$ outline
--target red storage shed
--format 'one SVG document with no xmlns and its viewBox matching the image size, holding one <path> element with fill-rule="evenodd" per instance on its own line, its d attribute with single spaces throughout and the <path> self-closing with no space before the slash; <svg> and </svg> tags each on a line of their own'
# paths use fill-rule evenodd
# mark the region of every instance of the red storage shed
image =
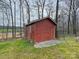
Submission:
<svg viewBox="0 0 79 59">
<path fill-rule="evenodd" d="M 25 30 L 25 38 L 29 40 L 34 41 L 36 43 L 37 43 L 50 40 L 54 40 L 55 38 L 55 33 L 56 23 L 49 17 L 47 17 L 42 19 L 36 20 L 34 21 L 29 23 L 29 24 L 26 25 Z"/>
</svg>

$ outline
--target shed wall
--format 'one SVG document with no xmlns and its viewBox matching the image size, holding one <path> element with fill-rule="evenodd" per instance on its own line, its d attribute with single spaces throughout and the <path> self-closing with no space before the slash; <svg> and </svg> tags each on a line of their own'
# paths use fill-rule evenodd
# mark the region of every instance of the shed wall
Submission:
<svg viewBox="0 0 79 59">
<path fill-rule="evenodd" d="M 55 26 L 56 28 L 55 23 L 54 25 L 51 21 L 47 20 L 43 20 L 39 22 L 38 22 L 27 27 L 26 26 L 26 30 L 25 34 L 27 35 L 24 35 L 28 38 L 26 39 L 30 39 L 34 41 L 35 42 L 40 42 L 49 40 L 54 39 L 55 39 Z M 31 29 L 31 33 L 30 31 Z M 30 27 L 31 27 L 31 28 L 30 29 Z"/>
</svg>

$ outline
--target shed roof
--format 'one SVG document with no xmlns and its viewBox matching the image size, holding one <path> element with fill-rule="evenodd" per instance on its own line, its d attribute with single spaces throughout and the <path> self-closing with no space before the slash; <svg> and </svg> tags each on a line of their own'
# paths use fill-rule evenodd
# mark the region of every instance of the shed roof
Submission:
<svg viewBox="0 0 79 59">
<path fill-rule="evenodd" d="M 34 24 L 43 20 L 50 20 L 53 24 L 57 25 L 56 24 L 52 19 L 53 18 L 47 17 L 43 17 L 45 18 L 39 19 L 34 20 L 28 24 L 25 25 L 28 26 Z"/>
</svg>

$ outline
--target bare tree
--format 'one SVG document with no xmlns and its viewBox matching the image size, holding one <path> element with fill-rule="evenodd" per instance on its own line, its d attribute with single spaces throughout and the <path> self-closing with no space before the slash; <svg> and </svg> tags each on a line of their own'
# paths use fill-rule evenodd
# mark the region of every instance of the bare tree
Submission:
<svg viewBox="0 0 79 59">
<path fill-rule="evenodd" d="M 48 17 L 52 16 L 53 12 L 54 12 L 53 7 L 53 1 L 49 0 L 47 6 L 46 4 L 46 9 L 45 7 L 47 14 L 47 16 L 50 16 Z"/>
<path fill-rule="evenodd" d="M 22 0 L 18 0 L 20 1 L 20 36 L 22 39 Z"/>
<path fill-rule="evenodd" d="M 27 11 L 28 17 L 28 23 L 30 23 L 30 6 L 28 1 L 26 0 L 25 0 L 26 4 Z"/>
<path fill-rule="evenodd" d="M 10 6 L 11 15 L 12 23 L 12 36 L 14 39 L 14 26 L 13 15 L 12 3 L 12 2 L 13 1 L 9 0 Z"/>
<path fill-rule="evenodd" d="M 40 6 L 39 1 L 40 0 L 36 1 L 37 6 L 38 10 L 37 8 L 38 12 L 38 19 L 40 19 Z"/>
<path fill-rule="evenodd" d="M 41 11 L 42 15 L 41 15 L 43 19 L 44 13 L 44 12 L 46 0 L 39 0 L 40 5 L 41 7 L 41 9 L 42 13 Z"/>
<path fill-rule="evenodd" d="M 6 41 L 8 38 L 9 26 L 10 21 L 9 16 L 8 10 L 7 8 L 5 12 L 7 19 L 7 26 L 6 37 Z"/>
<path fill-rule="evenodd" d="M 22 27 L 23 32 L 21 33 L 24 33 L 25 23 L 24 11 L 23 7 L 24 1 L 22 1 L 22 17 L 23 21 L 22 19 L 23 23 L 23 29 Z M 24 36 L 23 37 L 24 39 Z"/>
<path fill-rule="evenodd" d="M 70 31 L 69 30 L 70 26 L 69 28 L 70 20 L 71 10 L 72 4 L 72 0 L 70 0 L 70 5 L 69 10 L 68 21 L 68 35 Z"/>
<path fill-rule="evenodd" d="M 36 10 L 38 17 L 39 20 L 41 17 L 41 10 L 40 12 L 41 7 L 40 2 L 39 4 L 40 0 L 37 0 L 33 2 L 35 2 L 33 5 L 34 10 Z"/>
<path fill-rule="evenodd" d="M 14 4 L 14 37 L 16 37 L 16 1 L 13 0 Z"/>
<path fill-rule="evenodd" d="M 58 14 L 59 4 L 59 0 L 57 0 L 56 7 L 56 23 L 58 23 Z M 56 31 L 55 34 L 56 32 L 56 37 L 58 37 L 57 33 L 58 35 L 57 30 L 57 25 L 56 27 Z"/>
<path fill-rule="evenodd" d="M 3 15 L 3 26 L 2 37 L 3 41 L 4 39 L 4 26 L 5 26 L 4 22 L 4 18 L 5 14 L 4 16 L 4 11 L 2 11 Z"/>
<path fill-rule="evenodd" d="M 76 7 L 75 2 L 77 2 L 73 0 L 73 17 L 72 15 L 73 21 L 73 34 L 77 35 L 76 34 Z"/>
</svg>

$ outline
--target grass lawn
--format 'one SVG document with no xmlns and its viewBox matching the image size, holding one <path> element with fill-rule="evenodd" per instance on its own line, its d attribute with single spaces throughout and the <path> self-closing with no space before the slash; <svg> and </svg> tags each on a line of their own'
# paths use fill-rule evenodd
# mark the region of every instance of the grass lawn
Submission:
<svg viewBox="0 0 79 59">
<path fill-rule="evenodd" d="M 19 39 L 21 40 L 8 41 L 4 42 L 0 42 L 0 59 L 79 59 L 79 42 L 75 42 L 77 41 L 73 38 L 65 38 L 68 39 L 64 42 L 60 44 L 53 46 L 45 48 L 34 48 L 32 43 L 31 45 L 29 42 L 28 42 L 24 40 L 23 40 Z"/>
<path fill-rule="evenodd" d="M 6 27 L 5 29 L 0 28 L 0 33 L 2 32 L 6 33 L 4 32 L 7 32 L 7 31 Z M 12 29 L 8 29 L 8 32 L 13 32 L 12 31 Z M 16 29 L 16 32 L 19 32 L 20 30 L 21 29 Z"/>
</svg>

